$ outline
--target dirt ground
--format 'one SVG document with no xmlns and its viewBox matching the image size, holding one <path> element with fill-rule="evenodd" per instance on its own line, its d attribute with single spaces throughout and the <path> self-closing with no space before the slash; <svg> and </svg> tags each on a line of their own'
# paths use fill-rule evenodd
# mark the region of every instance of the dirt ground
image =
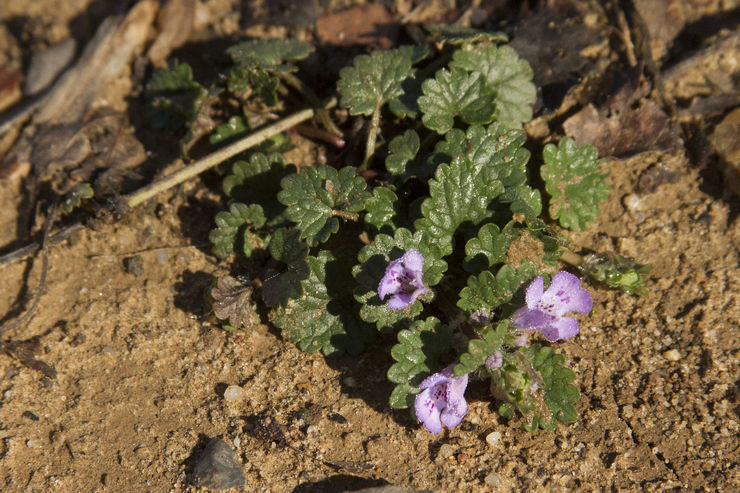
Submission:
<svg viewBox="0 0 740 493">
<path fill-rule="evenodd" d="M 381 340 L 361 357 L 330 359 L 303 352 L 264 324 L 244 332 L 225 333 L 203 313 L 203 292 L 215 274 L 228 271 L 228 265 L 209 253 L 207 234 L 221 205 L 215 177 L 193 180 L 146 203 L 117 222 L 81 232 L 49 250 L 49 273 L 41 303 L 32 321 L 3 335 L 4 341 L 40 341 L 37 358 L 56 370 L 55 379 L 25 365 L 10 353 L 0 351 L 0 491 L 197 491 L 190 483 L 195 461 L 209 439 L 220 435 L 237 451 L 250 491 L 293 492 L 353 490 L 386 482 L 409 488 L 443 491 L 740 491 L 740 203 L 720 171 L 725 164 L 713 154 L 705 160 L 686 144 L 671 150 L 655 150 L 608 161 L 612 190 L 597 224 L 570 236 L 577 248 L 613 251 L 653 265 L 646 299 L 591 285 L 594 312 L 581 320 L 581 335 L 558 345 L 574 370 L 581 393 L 578 422 L 533 435 L 498 416 L 482 381 L 469 385 L 470 411 L 461 426 L 434 437 L 402 411 L 392 411 L 386 403 L 391 387 L 384 375 L 392 361 Z M 32 52 L 71 35 L 89 41 L 100 18 L 120 2 L 79 0 L 2 2 L 0 23 L 6 31 L 6 65 L 25 64 Z M 197 1 L 195 38 L 242 36 L 255 25 L 243 21 L 255 2 Z M 0 264 L 0 320 L 5 324 L 21 314 L 39 285 L 40 260 L 29 273 L 28 260 Z M 17 223 L 25 192 L 23 176 L 18 173 L 0 182 L 0 245 L 10 245 L 17 240 Z M 252 431 L 259 423 L 272 418 L 281 426 L 291 447 L 259 439 Z M 737 8 L 732 2 L 694 2 L 691 22 Z M 245 394 L 230 402 L 223 397 L 225 387 L 238 384 Z M 315 2 L 324 12 L 353 2 Z M 722 52 L 724 63 L 733 56 L 739 71 L 740 53 Z M 706 120 L 707 136 L 723 115 Z M 392 14 L 399 4 L 425 2 L 385 2 Z M 668 91 L 686 90 L 678 78 Z M 698 68 L 684 76 L 691 84 Z M 292 25 L 284 33 L 306 28 Z"/>
</svg>

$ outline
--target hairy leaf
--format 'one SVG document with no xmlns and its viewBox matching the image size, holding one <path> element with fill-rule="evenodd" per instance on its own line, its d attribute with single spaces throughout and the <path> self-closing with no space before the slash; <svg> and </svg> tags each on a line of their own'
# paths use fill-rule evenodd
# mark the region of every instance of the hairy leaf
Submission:
<svg viewBox="0 0 740 493">
<path fill-rule="evenodd" d="M 360 314 L 363 320 L 376 324 L 378 330 L 393 330 L 399 327 L 403 321 L 417 316 L 422 310 L 422 300 L 418 298 L 414 304 L 403 310 L 396 310 L 388 308 L 378 295 L 378 286 L 390 261 L 394 260 L 402 256 L 408 250 L 415 247 L 424 257 L 424 262 L 422 280 L 426 286 L 434 286 L 439 282 L 448 265 L 441 258 L 441 252 L 432 244 L 423 241 L 422 233 L 418 232 L 413 235 L 406 228 L 397 228 L 393 237 L 383 234 L 377 235 L 374 239 L 374 243 L 367 245 L 360 250 L 358 257 L 360 264 L 355 266 L 352 271 L 357 283 L 355 291 L 355 299 L 362 304 Z"/>
<path fill-rule="evenodd" d="M 351 354 L 359 354 L 372 335 L 368 327 L 358 316 L 355 305 L 345 298 L 347 290 L 343 285 L 331 284 L 351 277 L 347 266 L 328 251 L 323 250 L 315 257 L 306 257 L 307 277 L 299 282 L 303 291 L 300 296 L 274 309 L 271 313 L 271 319 L 291 341 L 296 342 L 301 349 L 308 352 L 322 351 L 326 355 L 336 355 L 346 351 Z"/>
<path fill-rule="evenodd" d="M 209 143 L 213 145 L 222 144 L 226 144 L 234 141 L 236 136 L 237 137 L 244 135 L 249 129 L 246 121 L 241 116 L 232 116 L 225 122 L 218 125 L 214 131 L 209 137 Z"/>
<path fill-rule="evenodd" d="M 213 311 L 217 318 L 226 321 L 235 328 L 248 327 L 253 322 L 253 311 L 251 304 L 252 286 L 244 284 L 235 278 L 228 275 L 218 277 L 215 287 L 212 287 L 210 293 L 213 300 Z"/>
<path fill-rule="evenodd" d="M 564 138 L 557 146 L 548 143 L 543 150 L 544 164 L 541 169 L 541 175 L 545 183 L 545 187 L 551 198 L 549 210 L 551 217 L 559 220 L 561 226 L 577 231 L 584 231 L 587 222 L 596 220 L 600 211 L 600 203 L 608 197 L 609 187 L 606 181 L 607 174 L 598 172 L 600 163 L 596 147 L 591 145 L 577 146 L 572 138 Z"/>
<path fill-rule="evenodd" d="M 256 67 L 248 68 L 240 66 L 234 66 L 229 70 L 226 80 L 227 89 L 238 96 L 243 100 L 253 97 L 258 97 L 268 106 L 273 106 L 277 104 L 278 100 L 277 93 L 280 82 L 279 78 L 267 71 Z"/>
<path fill-rule="evenodd" d="M 366 208 L 365 223 L 370 226 L 370 231 L 376 234 L 380 232 L 387 233 L 391 232 L 400 226 L 400 220 L 399 200 L 392 188 L 380 186 L 373 189 L 373 195 L 366 201 Z"/>
<path fill-rule="evenodd" d="M 532 119 L 532 106 L 536 100 L 536 88 L 532 82 L 533 72 L 528 62 L 518 56 L 516 52 L 509 46 L 486 46 L 467 44 L 454 53 L 450 66 L 460 68 L 472 73 L 482 73 L 486 83 L 486 87 L 496 94 L 495 105 L 495 120 L 509 127 L 518 127 Z"/>
<path fill-rule="evenodd" d="M 423 114 L 422 121 L 426 127 L 440 134 L 448 132 L 453 126 L 456 117 L 469 124 L 480 123 L 484 124 L 489 123 L 495 118 L 494 94 L 487 88 L 481 75 L 477 73 L 467 73 L 463 70 L 455 68 L 450 71 L 442 69 L 437 72 L 434 79 L 428 79 L 422 83 L 423 96 L 418 99 L 418 106 Z"/>
<path fill-rule="evenodd" d="M 403 94 L 403 82 L 413 74 L 412 61 L 407 50 L 394 49 L 396 50 L 377 50 L 368 55 L 361 55 L 355 58 L 352 66 L 343 68 L 340 72 L 340 78 L 337 85 L 341 98 L 341 105 L 349 109 L 351 115 L 362 114 L 368 116 L 378 110 L 387 102 Z"/>
<path fill-rule="evenodd" d="M 418 134 L 411 128 L 401 135 L 394 137 L 390 142 L 388 146 L 389 154 L 386 159 L 385 164 L 387 169 L 391 174 L 400 176 L 405 174 L 407 163 L 414 159 L 420 148 L 420 142 Z"/>
<path fill-rule="evenodd" d="M 225 194 L 235 201 L 247 203 L 257 203 L 263 205 L 268 224 L 273 225 L 280 222 L 280 217 L 284 210 L 284 206 L 277 201 L 276 196 L 280 189 L 280 183 L 283 178 L 295 173 L 295 167 L 291 165 L 286 166 L 282 155 L 275 153 L 267 155 L 260 153 L 256 153 L 251 155 L 248 161 L 238 161 L 233 164 L 231 174 L 226 177 L 223 182 L 223 189 Z"/>
<path fill-rule="evenodd" d="M 337 232 L 339 228 L 338 216 L 350 218 L 364 209 L 366 201 L 370 194 L 366 190 L 366 181 L 357 175 L 354 167 L 345 167 L 339 171 L 326 165 L 318 168 L 303 167 L 300 173 L 285 177 L 281 182 L 282 189 L 277 196 L 279 201 L 287 207 L 286 216 L 297 225 L 301 233 L 301 238 L 305 238 L 309 246 L 314 246 L 327 240 L 331 234 Z"/>
<path fill-rule="evenodd" d="M 186 126 L 196 118 L 201 100 L 207 96 L 208 91 L 193 79 L 191 66 L 173 59 L 169 61 L 168 66 L 155 71 L 146 86 L 144 94 L 147 103 L 146 110 L 147 121 L 155 128 L 165 128 L 171 130 L 179 130 Z"/>
<path fill-rule="evenodd" d="M 429 317 L 425 320 L 414 321 L 408 329 L 400 331 L 397 336 L 398 344 L 394 345 L 391 351 L 391 355 L 396 362 L 390 368 L 387 373 L 388 379 L 396 385 L 390 396 L 390 404 L 392 408 L 407 408 L 413 405 L 414 395 L 420 392 L 418 386 L 423 379 L 441 368 L 437 362 L 437 358 L 451 347 L 451 332 L 449 328 L 434 317 Z"/>
<path fill-rule="evenodd" d="M 511 300 L 515 293 L 523 283 L 537 275 L 537 267 L 531 261 L 524 261 L 518 269 L 508 265 L 504 265 L 495 276 L 492 272 L 485 270 L 477 276 L 469 276 L 468 284 L 461 292 L 457 307 L 470 313 L 478 312 L 489 313 L 499 306 Z"/>
<path fill-rule="evenodd" d="M 256 240 L 247 235 L 247 226 L 254 228 L 261 228 L 265 223 L 265 217 L 261 206 L 256 204 L 248 205 L 241 203 L 232 203 L 229 211 L 223 211 L 217 214 L 215 218 L 217 228 L 210 232 L 209 239 L 213 245 L 213 253 L 220 258 L 226 258 L 239 249 L 246 257 L 250 257 L 253 246 L 252 241 Z"/>
<path fill-rule="evenodd" d="M 257 39 L 239 43 L 230 47 L 226 51 L 236 64 L 246 68 L 252 68 L 257 67 L 269 71 L 296 71 L 296 66 L 285 62 L 297 61 L 305 58 L 315 51 L 314 47 L 307 43 L 295 40 L 285 39 Z"/>
<path fill-rule="evenodd" d="M 480 334 L 480 338 L 476 338 L 469 341 L 467 351 L 460 355 L 459 362 L 453 369 L 454 373 L 459 376 L 474 372 L 480 369 L 494 352 L 499 351 L 507 340 L 509 334 L 508 327 L 508 321 L 503 321 L 498 324 L 495 329 L 491 326 L 487 326 L 483 328 Z"/>
<path fill-rule="evenodd" d="M 502 263 L 507 259 L 507 251 L 512 242 L 516 240 L 521 233 L 521 229 L 517 227 L 515 222 L 508 222 L 502 231 L 497 225 L 491 223 L 483 225 L 478 231 L 477 236 L 468 240 L 465 246 L 466 257 L 465 258 L 464 268 L 469 272 L 477 273 L 490 268 L 497 264 Z"/>
</svg>

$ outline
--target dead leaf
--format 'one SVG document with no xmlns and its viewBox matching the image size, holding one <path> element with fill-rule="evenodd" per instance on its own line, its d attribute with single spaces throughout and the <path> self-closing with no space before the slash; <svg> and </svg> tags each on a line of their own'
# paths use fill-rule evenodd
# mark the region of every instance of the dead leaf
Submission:
<svg viewBox="0 0 740 493">
<path fill-rule="evenodd" d="M 56 378 L 57 373 L 55 368 L 40 360 L 36 359 L 36 355 L 40 354 L 42 349 L 41 343 L 35 339 L 31 339 L 26 341 L 16 342 L 11 341 L 5 342 L 0 342 L 0 346 L 5 353 L 18 360 L 24 365 L 40 372 L 52 379 Z"/>
<path fill-rule="evenodd" d="M 147 57 L 153 65 L 158 66 L 162 65 L 173 49 L 177 48 L 186 42 L 191 32 L 195 15 L 195 10 L 196 4 L 195 0 L 168 0 L 159 13 L 157 17 L 157 22 L 159 30 L 159 34 L 147 53 Z"/>
<path fill-rule="evenodd" d="M 24 93 L 27 95 L 34 95 L 49 87 L 61 72 L 71 61 L 75 53 L 76 47 L 76 41 L 70 37 L 56 44 L 36 53 L 32 57 L 24 86 Z"/>
<path fill-rule="evenodd" d="M 366 4 L 322 17 L 317 22 L 317 36 L 322 43 L 338 46 L 365 45 L 373 45 L 383 49 L 388 49 L 395 45 L 398 36 L 399 26 L 395 19 L 391 16 L 383 5 L 375 4 Z"/>
<path fill-rule="evenodd" d="M 228 320 L 230 324 L 237 328 L 242 327 L 247 327 L 251 324 L 252 320 L 251 295 L 253 290 L 250 286 L 246 286 L 238 280 L 228 275 L 225 275 L 218 278 L 216 286 L 211 289 L 211 295 L 213 299 L 213 310 L 216 316 L 221 320 Z"/>
</svg>

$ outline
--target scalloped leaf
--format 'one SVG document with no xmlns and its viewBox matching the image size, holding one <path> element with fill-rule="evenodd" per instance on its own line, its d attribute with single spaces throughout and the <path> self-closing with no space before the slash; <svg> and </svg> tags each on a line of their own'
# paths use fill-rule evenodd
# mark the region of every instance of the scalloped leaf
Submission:
<svg viewBox="0 0 740 493">
<path fill-rule="evenodd" d="M 281 180 L 282 189 L 277 196 L 278 200 L 288 208 L 285 212 L 287 218 L 296 223 L 301 233 L 301 238 L 305 238 L 309 246 L 314 246 L 327 240 L 331 234 L 336 233 L 339 228 L 339 221 L 337 216 L 352 217 L 364 209 L 366 200 L 371 196 L 366 190 L 366 181 L 356 174 L 355 168 L 346 167 L 339 170 L 326 166 L 316 168 L 306 167 L 301 168 L 300 173 L 288 176 Z"/>
<path fill-rule="evenodd" d="M 255 313 L 252 307 L 251 296 L 253 291 L 252 287 L 229 275 L 225 275 L 219 277 L 210 289 L 210 293 L 212 300 L 212 308 L 214 313 L 219 320 L 225 321 L 236 330 L 236 329 L 249 327 L 253 322 L 255 317 Z"/>
<path fill-rule="evenodd" d="M 304 261 L 308 253 L 308 247 L 305 243 L 300 241 L 300 232 L 296 229 L 279 228 L 272 234 L 268 248 L 268 250 L 272 257 L 281 262 L 290 265 L 295 265 Z"/>
<path fill-rule="evenodd" d="M 437 163 L 450 162 L 456 157 L 466 157 L 475 167 L 488 168 L 487 172 L 495 174 L 495 178 L 499 179 L 506 188 L 517 186 L 526 181 L 526 165 L 530 157 L 530 152 L 522 146 L 526 143 L 526 135 L 522 130 L 508 128 L 496 122 L 486 127 L 472 124 L 465 132 L 459 129 L 453 129 L 445 135 L 445 139 L 437 143 L 435 150 L 430 159 Z"/>
<path fill-rule="evenodd" d="M 461 309 L 469 313 L 481 311 L 487 313 L 511 300 L 521 285 L 537 275 L 537 267 L 531 262 L 526 260 L 517 268 L 507 265 L 502 266 L 496 275 L 487 270 L 482 272 L 477 276 L 470 276 L 466 287 L 462 289 L 457 306 Z"/>
<path fill-rule="evenodd" d="M 507 340 L 512 338 L 509 333 L 509 325 L 508 321 L 503 321 L 498 323 L 495 329 L 491 326 L 484 327 L 477 338 L 470 340 L 468 344 L 467 352 L 460 355 L 459 362 L 453 369 L 454 373 L 459 376 L 474 372 L 478 370 L 485 365 L 487 358 L 492 355 L 495 351 L 499 351 Z"/>
<path fill-rule="evenodd" d="M 490 201 L 505 190 L 503 186 L 498 180 L 487 180 L 490 176 L 485 173 L 485 168 L 482 170 L 472 165 L 468 159 L 455 158 L 451 164 L 441 164 L 435 174 L 435 178 L 429 181 L 430 197 L 424 200 L 421 207 L 423 217 L 414 222 L 415 228 L 423 232 L 428 241 L 436 244 L 445 256 L 453 252 L 453 234 L 463 223 L 478 224 L 488 216 L 487 208 Z"/>
<path fill-rule="evenodd" d="M 207 97 L 208 92 L 203 86 L 193 79 L 192 69 L 189 64 L 173 59 L 168 62 L 167 67 L 155 70 L 147 84 L 144 93 L 146 101 L 145 114 L 148 121 L 155 128 L 162 128 L 175 131 L 183 128 L 196 119 L 202 100 Z"/>
<path fill-rule="evenodd" d="M 212 252 L 221 259 L 228 258 L 235 250 L 239 250 L 247 257 L 251 256 L 251 252 L 254 247 L 252 241 L 260 238 L 250 236 L 247 231 L 247 226 L 254 228 L 261 228 L 265 223 L 265 218 L 262 207 L 257 204 L 248 205 L 241 203 L 232 203 L 229 211 L 223 211 L 218 213 L 215 218 L 217 228 L 210 232 L 209 239 L 213 245 Z"/>
<path fill-rule="evenodd" d="M 219 124 L 209 137 L 209 142 L 211 145 L 226 144 L 234 141 L 236 137 L 244 135 L 249 129 L 247 123 L 243 117 L 237 116 L 231 116 L 226 122 Z"/>
<path fill-rule="evenodd" d="M 237 65 L 247 68 L 260 68 L 264 70 L 279 72 L 297 70 L 294 65 L 287 63 L 304 59 L 314 52 L 315 48 L 310 44 L 296 40 L 286 39 L 256 39 L 239 43 L 228 48 L 226 52 Z"/>
<path fill-rule="evenodd" d="M 392 232 L 400 226 L 400 213 L 399 200 L 393 189 L 389 187 L 379 186 L 373 190 L 373 195 L 369 198 L 365 204 L 366 208 L 365 222 L 369 227 L 370 232 L 375 234 L 382 232 L 387 234 Z"/>
<path fill-rule="evenodd" d="M 489 43 L 508 42 L 508 36 L 501 32 L 480 30 L 475 28 L 458 25 L 452 25 L 440 24 L 427 27 L 427 30 L 435 37 L 438 42 L 445 43 L 452 45 L 457 45 L 465 43 Z"/>
<path fill-rule="evenodd" d="M 599 172 L 600 161 L 596 147 L 589 144 L 579 147 L 572 138 L 563 138 L 557 146 L 548 143 L 543 150 L 544 164 L 541 168 L 541 175 L 545 183 L 545 187 L 551 198 L 549 209 L 551 217 L 558 220 L 561 226 L 576 231 L 583 231 L 587 223 L 596 220 L 600 212 L 600 203 L 608 197 L 609 187 L 607 180 L 608 174 Z"/>
<path fill-rule="evenodd" d="M 308 256 L 305 260 L 308 271 L 307 277 L 299 282 L 303 291 L 300 296 L 274 309 L 270 315 L 272 322 L 281 329 L 288 339 L 298 344 L 301 349 L 308 352 L 322 351 L 326 355 L 337 355 L 346 351 L 351 354 L 359 354 L 372 336 L 371 328 L 361 320 L 356 311 L 356 305 L 345 298 L 348 291 L 344 281 L 349 278 L 348 264 L 338 259 L 330 252 L 322 249 L 316 257 Z"/>
<path fill-rule="evenodd" d="M 418 106 L 423 115 L 422 121 L 426 127 L 443 135 L 452 129 L 456 117 L 469 124 L 479 123 L 484 124 L 490 123 L 494 118 L 495 109 L 494 100 L 494 93 L 487 89 L 484 81 L 481 75 L 477 73 L 467 73 L 461 69 L 455 68 L 450 71 L 443 69 L 437 71 L 434 79 L 427 79 L 422 84 L 423 96 L 418 98 Z"/>
<path fill-rule="evenodd" d="M 376 324 L 378 330 L 395 330 L 406 320 L 418 316 L 422 310 L 422 300 L 418 299 L 414 304 L 403 310 L 390 309 L 378 296 L 378 286 L 390 261 L 400 257 L 409 249 L 416 248 L 425 258 L 422 280 L 424 284 L 431 287 L 438 283 L 447 269 L 447 263 L 441 259 L 441 253 L 434 245 L 424 241 L 421 232 L 413 234 L 405 228 L 397 228 L 393 237 L 385 234 L 379 234 L 374 239 L 374 243 L 367 245 L 361 249 L 358 255 L 359 264 L 354 267 L 352 273 L 358 283 L 354 292 L 356 300 L 362 304 L 360 315 L 364 321 Z M 430 293 L 421 298 L 428 300 Z"/>
<path fill-rule="evenodd" d="M 341 105 L 349 109 L 350 114 L 355 115 L 361 114 L 367 116 L 371 115 L 389 101 L 402 95 L 404 91 L 402 85 L 405 80 L 413 75 L 412 62 L 408 50 L 377 50 L 368 55 L 361 55 L 355 58 L 352 66 L 343 68 L 340 72 L 340 78 L 337 85 L 338 90 L 341 96 Z"/>
<path fill-rule="evenodd" d="M 521 233 L 521 229 L 517 227 L 517 223 L 512 221 L 506 224 L 502 231 L 497 225 L 490 223 L 484 225 L 479 229 L 476 237 L 472 238 L 466 243 L 465 248 L 466 256 L 464 262 L 464 269 L 469 272 L 477 273 L 490 268 L 497 264 L 502 263 L 507 259 L 507 252 L 510 245 L 518 238 Z"/>
<path fill-rule="evenodd" d="M 434 317 L 429 317 L 425 320 L 414 321 L 408 329 L 400 331 L 397 336 L 398 344 L 394 345 L 391 351 L 391 355 L 396 362 L 390 368 L 387 373 L 388 380 L 396 384 L 390 396 L 390 404 L 392 408 L 399 409 L 407 408 L 413 406 L 414 396 L 420 392 L 418 386 L 422 380 L 441 368 L 436 359 L 451 347 L 451 331 L 447 326 Z"/>
<path fill-rule="evenodd" d="M 399 176 L 404 175 L 406 171 L 406 167 L 407 163 L 415 158 L 420 148 L 420 140 L 418 134 L 413 129 L 409 129 L 401 135 L 394 137 L 388 145 L 389 153 L 385 161 L 386 168 L 391 174 Z"/>
<path fill-rule="evenodd" d="M 487 46 L 467 44 L 454 53 L 450 66 L 463 69 L 472 73 L 482 73 L 485 79 L 486 87 L 496 94 L 495 103 L 495 120 L 509 127 L 518 127 L 532 119 L 532 106 L 536 100 L 536 86 L 532 83 L 533 72 L 528 62 L 520 57 L 510 46 Z"/>
<path fill-rule="evenodd" d="M 258 203 L 262 205 L 268 224 L 272 226 L 281 221 L 281 215 L 284 211 L 284 206 L 275 198 L 280 189 L 281 180 L 285 177 L 295 173 L 296 169 L 293 165 L 286 165 L 281 154 L 275 153 L 267 155 L 260 153 L 255 153 L 250 156 L 248 161 L 239 160 L 233 164 L 231 174 L 224 179 L 222 186 L 225 194 L 235 201 L 246 203 Z"/>
<path fill-rule="evenodd" d="M 235 66 L 230 69 L 226 78 L 226 85 L 229 91 L 238 95 L 244 100 L 254 97 L 261 98 L 264 104 L 271 107 L 277 104 L 278 100 L 277 93 L 280 82 L 279 78 L 267 71 L 259 68 L 248 68 L 240 66 Z"/>
</svg>

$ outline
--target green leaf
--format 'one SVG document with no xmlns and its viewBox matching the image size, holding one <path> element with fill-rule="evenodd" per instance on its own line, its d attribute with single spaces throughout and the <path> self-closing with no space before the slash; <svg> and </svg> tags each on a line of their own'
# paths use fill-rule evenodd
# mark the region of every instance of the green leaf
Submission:
<svg viewBox="0 0 740 493">
<path fill-rule="evenodd" d="M 298 225 L 302 238 L 306 239 L 309 246 L 314 246 L 327 240 L 331 234 L 339 230 L 339 221 L 337 216 L 353 219 L 357 217 L 357 213 L 364 209 L 366 200 L 370 195 L 366 190 L 366 181 L 361 177 L 357 176 L 355 168 L 345 167 L 339 171 L 326 165 L 317 168 L 305 167 L 301 168 L 300 173 L 285 177 L 281 182 L 282 189 L 278 194 L 278 200 L 287 207 L 286 216 Z"/>
<path fill-rule="evenodd" d="M 429 181 L 430 197 L 424 200 L 421 207 L 422 217 L 415 222 L 415 228 L 424 232 L 428 241 L 437 245 L 445 256 L 453 251 L 453 236 L 458 227 L 465 223 L 478 224 L 488 216 L 487 207 L 492 198 L 504 191 L 502 184 L 496 180 L 488 181 L 486 173 L 473 165 L 467 159 L 457 158 L 450 164 L 439 165 L 434 179 Z"/>
<path fill-rule="evenodd" d="M 308 253 L 308 247 L 305 243 L 300 241 L 300 232 L 296 229 L 279 228 L 272 235 L 269 243 L 268 250 L 272 257 L 279 261 L 289 265 L 296 265 L 304 261 Z"/>
<path fill-rule="evenodd" d="M 510 46 L 484 46 L 467 44 L 454 53 L 450 66 L 463 69 L 472 73 L 482 73 L 484 77 L 487 88 L 496 94 L 495 105 L 495 120 L 509 127 L 518 127 L 532 119 L 532 106 L 536 100 L 536 88 L 532 82 L 533 72 L 528 62 L 520 57 Z"/>
<path fill-rule="evenodd" d="M 544 164 L 541 168 L 541 175 L 545 183 L 545 187 L 551 198 L 549 210 L 551 217 L 558 220 L 561 226 L 576 231 L 583 231 L 588 221 L 595 221 L 600 211 L 600 203 L 608 197 L 609 187 L 606 181 L 607 174 L 599 172 L 599 162 L 597 149 L 591 145 L 577 146 L 572 138 L 565 138 L 557 145 L 547 144 L 543 150 Z"/>
<path fill-rule="evenodd" d="M 229 211 L 223 211 L 218 213 L 215 218 L 217 228 L 210 232 L 209 239 L 213 245 L 213 253 L 220 258 L 224 259 L 234 253 L 235 249 L 241 249 L 247 258 L 251 255 L 252 247 L 250 236 L 246 236 L 246 227 L 261 228 L 265 223 L 265 217 L 261 206 L 257 204 L 248 205 L 241 203 L 232 203 Z"/>
<path fill-rule="evenodd" d="M 388 369 L 387 378 L 396 385 L 390 396 L 390 404 L 392 408 L 399 409 L 411 407 L 414 400 L 414 395 L 420 392 L 418 386 L 424 378 L 441 369 L 436 360 L 451 347 L 451 332 L 449 328 L 434 317 L 428 317 L 425 321 L 414 321 L 409 329 L 400 331 L 397 336 L 398 344 L 394 345 L 391 351 L 391 355 L 396 362 Z"/>
<path fill-rule="evenodd" d="M 484 168 L 503 184 L 507 188 L 519 185 L 526 181 L 526 165 L 530 156 L 529 151 L 523 147 L 526 141 L 526 135 L 522 130 L 508 128 L 498 122 L 485 127 L 478 125 L 472 125 L 464 132 L 458 129 L 453 129 L 445 135 L 445 139 L 437 143 L 432 159 L 437 163 L 450 162 L 457 157 L 464 157 L 477 167 Z"/>
<path fill-rule="evenodd" d="M 457 45 L 465 43 L 474 43 L 485 42 L 489 43 L 508 42 L 508 36 L 501 32 L 479 30 L 479 29 L 457 25 L 449 25 L 441 24 L 427 27 L 427 29 L 439 42 L 453 45 Z"/>
<path fill-rule="evenodd" d="M 186 63 L 182 63 L 174 59 L 168 62 L 168 67 L 155 70 L 146 86 L 144 93 L 146 101 L 145 115 L 150 124 L 155 128 L 163 128 L 171 130 L 179 130 L 186 126 L 196 118 L 201 101 L 208 95 L 208 91 L 193 79 L 192 68 Z"/>
<path fill-rule="evenodd" d="M 361 55 L 355 58 L 352 66 L 343 68 L 340 72 L 340 78 L 337 85 L 341 98 L 341 105 L 349 109 L 351 115 L 361 114 L 368 116 L 372 114 L 387 102 L 403 94 L 402 82 L 413 75 L 412 61 L 406 50 L 394 49 L 396 50 L 377 50 L 368 55 Z"/>
<path fill-rule="evenodd" d="M 441 259 L 441 252 L 433 244 L 423 241 L 422 233 L 418 232 L 412 235 L 410 231 L 404 228 L 397 228 L 393 237 L 385 234 L 379 234 L 374 239 L 374 243 L 367 245 L 361 249 L 358 255 L 359 264 L 354 267 L 352 273 L 356 280 L 355 299 L 362 304 L 360 315 L 364 321 L 376 324 L 378 330 L 394 330 L 400 327 L 403 321 L 418 316 L 422 310 L 422 300 L 418 299 L 414 304 L 403 310 L 390 309 L 386 305 L 387 300 L 381 301 L 378 295 L 378 286 L 390 261 L 400 258 L 408 249 L 415 248 L 425 257 L 422 280 L 427 287 L 435 286 L 441 279 L 447 268 L 446 262 Z M 423 297 L 426 301 L 432 294 L 428 294 Z"/>
<path fill-rule="evenodd" d="M 640 264 L 633 260 L 614 253 L 613 252 L 591 254 L 586 256 L 581 269 L 593 279 L 604 283 L 610 287 L 619 289 L 628 294 L 636 294 L 646 297 L 647 293 L 645 286 L 647 276 L 651 270 L 653 266 Z"/>
<path fill-rule="evenodd" d="M 279 78 L 267 71 L 259 68 L 248 68 L 240 66 L 234 66 L 229 71 L 226 80 L 226 85 L 229 91 L 238 95 L 243 100 L 249 99 L 253 96 L 261 98 L 264 103 L 268 106 L 274 106 L 278 103 L 277 92 L 280 82 Z"/>
<path fill-rule="evenodd" d="M 484 225 L 480 228 L 476 237 L 472 238 L 466 243 L 465 248 L 466 255 L 464 263 L 465 270 L 469 272 L 477 273 L 490 268 L 497 264 L 502 263 L 507 259 L 507 251 L 512 242 L 516 240 L 521 233 L 521 229 L 517 227 L 513 221 L 506 224 L 502 231 L 497 225 L 490 223 Z"/>
<path fill-rule="evenodd" d="M 316 50 L 311 44 L 295 40 L 285 39 L 257 39 L 239 43 L 230 47 L 226 51 L 236 64 L 246 68 L 260 68 L 264 70 L 279 72 L 296 70 L 295 66 L 287 62 L 303 60 Z"/>
<path fill-rule="evenodd" d="M 482 76 L 477 73 L 467 73 L 463 70 L 455 68 L 450 71 L 442 69 L 437 72 L 434 79 L 428 79 L 422 83 L 423 96 L 418 99 L 419 108 L 423 114 L 422 121 L 426 127 L 440 134 L 446 133 L 453 127 L 455 118 L 459 116 L 461 120 L 469 124 L 480 123 L 490 123 L 495 117 L 494 94 L 486 88 Z"/>
<path fill-rule="evenodd" d="M 378 186 L 373 191 L 373 196 L 368 199 L 366 203 L 366 209 L 365 222 L 369 227 L 370 232 L 376 234 L 380 232 L 388 233 L 391 232 L 400 226 L 399 221 L 400 214 L 398 198 L 393 189 L 388 187 Z"/>
<path fill-rule="evenodd" d="M 480 334 L 480 338 L 476 338 L 469 341 L 467 352 L 460 355 L 459 362 L 453 369 L 454 373 L 459 376 L 474 372 L 484 366 L 486 361 L 494 352 L 499 351 L 507 340 L 507 336 L 509 336 L 508 321 L 502 321 L 497 325 L 495 329 L 491 326 L 487 326 L 483 328 Z"/>
<path fill-rule="evenodd" d="M 504 265 L 495 276 L 492 272 L 487 270 L 482 272 L 477 276 L 469 276 L 467 285 L 461 292 L 457 307 L 469 313 L 481 311 L 487 313 L 510 300 L 522 284 L 536 276 L 537 272 L 536 266 L 531 261 L 523 261 L 519 268 L 515 268 L 509 265 Z"/>
<path fill-rule="evenodd" d="M 337 355 L 346 351 L 351 354 L 359 354 L 372 336 L 368 326 L 359 317 L 356 311 L 356 305 L 346 298 L 348 290 L 343 281 L 351 279 L 347 263 L 338 259 L 330 252 L 323 250 L 315 257 L 306 257 L 308 276 L 300 282 L 302 292 L 301 296 L 273 309 L 270 316 L 273 323 L 282 330 L 288 339 L 298 344 L 301 349 L 308 352 L 322 351 L 326 355 Z"/>
<path fill-rule="evenodd" d="M 536 416 L 540 419 L 533 419 L 528 427 L 528 431 L 535 431 L 538 426 L 544 429 L 552 429 L 557 422 L 572 423 L 577 419 L 577 411 L 573 405 L 581 395 L 578 388 L 569 384 L 575 377 L 573 372 L 569 369 L 564 367 L 564 357 L 554 352 L 553 348 L 534 345 L 521 350 L 530 361 L 534 370 L 539 373 L 542 380 L 541 385 L 537 392 L 541 394 L 545 405 L 549 410 L 552 416 Z"/>
<path fill-rule="evenodd" d="M 389 154 L 386 159 L 385 164 L 387 169 L 391 174 L 400 176 L 405 174 L 407 163 L 413 160 L 418 152 L 420 147 L 420 142 L 418 134 L 411 128 L 401 135 L 394 137 L 388 145 Z"/>
<path fill-rule="evenodd" d="M 239 137 L 245 134 L 249 129 L 246 121 L 242 117 L 236 116 L 232 116 L 225 122 L 218 125 L 214 131 L 209 137 L 209 141 L 210 145 L 225 144 L 235 141 L 235 137 Z"/>
<path fill-rule="evenodd" d="M 269 225 L 274 225 L 280 222 L 280 216 L 284 211 L 284 207 L 276 198 L 280 188 L 281 179 L 296 172 L 293 165 L 286 166 L 282 155 L 275 153 L 267 155 L 260 153 L 255 153 L 250 156 L 249 161 L 236 161 L 232 167 L 232 173 L 223 180 L 223 192 L 234 201 L 246 203 L 258 203 L 262 205 Z"/>
<path fill-rule="evenodd" d="M 66 194 L 60 206 L 65 213 L 71 213 L 73 210 L 81 205 L 83 201 L 94 197 L 94 191 L 92 186 L 88 183 L 84 182 L 85 183 L 79 183 L 72 187 Z"/>
</svg>

